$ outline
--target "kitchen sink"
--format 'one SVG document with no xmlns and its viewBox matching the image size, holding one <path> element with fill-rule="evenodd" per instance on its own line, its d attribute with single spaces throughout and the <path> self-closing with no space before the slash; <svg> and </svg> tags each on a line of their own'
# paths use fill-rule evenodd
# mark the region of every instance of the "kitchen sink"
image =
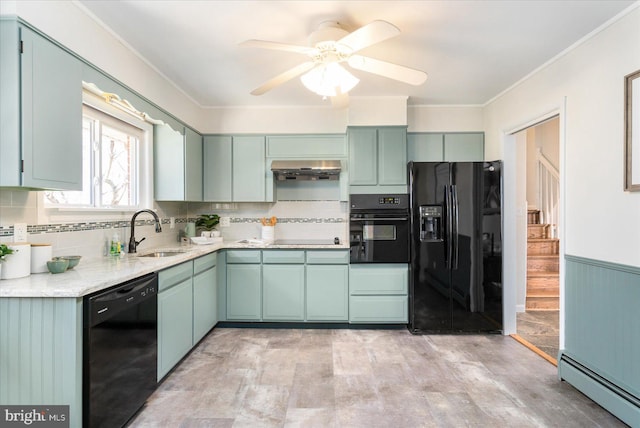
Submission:
<svg viewBox="0 0 640 428">
<path fill-rule="evenodd" d="M 169 257 L 174 256 L 185 253 L 185 251 L 181 250 L 164 250 L 160 251 L 156 251 L 144 254 L 139 255 L 138 257 L 155 257 L 153 258 Z"/>
</svg>

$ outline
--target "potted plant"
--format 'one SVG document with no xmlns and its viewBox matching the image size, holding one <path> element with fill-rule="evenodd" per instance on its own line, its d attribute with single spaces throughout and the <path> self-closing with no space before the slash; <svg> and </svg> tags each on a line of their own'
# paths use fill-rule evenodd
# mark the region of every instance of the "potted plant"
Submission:
<svg viewBox="0 0 640 428">
<path fill-rule="evenodd" d="M 0 244 L 0 276 L 1 278 L 2 263 L 7 255 L 13 254 L 14 250 L 10 248 L 5 244 Z"/>
<path fill-rule="evenodd" d="M 203 229 L 208 232 L 213 232 L 219 223 L 220 219 L 219 215 L 215 214 L 201 214 L 196 221 L 196 226 Z"/>
</svg>

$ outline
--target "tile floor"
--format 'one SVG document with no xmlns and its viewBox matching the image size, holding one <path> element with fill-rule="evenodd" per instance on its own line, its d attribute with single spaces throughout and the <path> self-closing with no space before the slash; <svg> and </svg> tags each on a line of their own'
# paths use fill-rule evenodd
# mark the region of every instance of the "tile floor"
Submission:
<svg viewBox="0 0 640 428">
<path fill-rule="evenodd" d="M 405 329 L 394 330 L 254 329 L 215 328 L 199 345 L 164 381 L 129 426 L 134 427 L 620 427 L 624 424 L 566 383 L 558 381 L 555 367 L 508 336 L 492 335 L 435 335 L 413 336 Z"/>
<path fill-rule="evenodd" d="M 517 313 L 517 333 L 524 339 L 554 359 L 558 359 L 559 343 L 559 311 L 526 311 L 528 312 Z"/>
</svg>

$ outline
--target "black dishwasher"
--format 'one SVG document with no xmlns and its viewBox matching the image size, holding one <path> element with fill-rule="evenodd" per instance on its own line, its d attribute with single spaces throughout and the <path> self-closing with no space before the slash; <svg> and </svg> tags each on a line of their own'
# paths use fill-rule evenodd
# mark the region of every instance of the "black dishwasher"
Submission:
<svg viewBox="0 0 640 428">
<path fill-rule="evenodd" d="M 141 408 L 157 386 L 157 274 L 153 273 L 85 297 L 83 311 L 83 427 L 122 427 Z"/>
</svg>

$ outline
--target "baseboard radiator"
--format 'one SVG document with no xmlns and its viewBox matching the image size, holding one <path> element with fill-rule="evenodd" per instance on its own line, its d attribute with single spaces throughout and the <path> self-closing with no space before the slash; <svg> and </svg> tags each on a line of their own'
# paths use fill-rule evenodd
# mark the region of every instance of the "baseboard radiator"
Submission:
<svg viewBox="0 0 640 428">
<path fill-rule="evenodd" d="M 607 379 L 564 353 L 562 353 L 558 366 L 559 377 L 570 384 L 613 414 L 621 420 L 632 427 L 640 427 L 640 397 L 630 393 Z"/>
</svg>

